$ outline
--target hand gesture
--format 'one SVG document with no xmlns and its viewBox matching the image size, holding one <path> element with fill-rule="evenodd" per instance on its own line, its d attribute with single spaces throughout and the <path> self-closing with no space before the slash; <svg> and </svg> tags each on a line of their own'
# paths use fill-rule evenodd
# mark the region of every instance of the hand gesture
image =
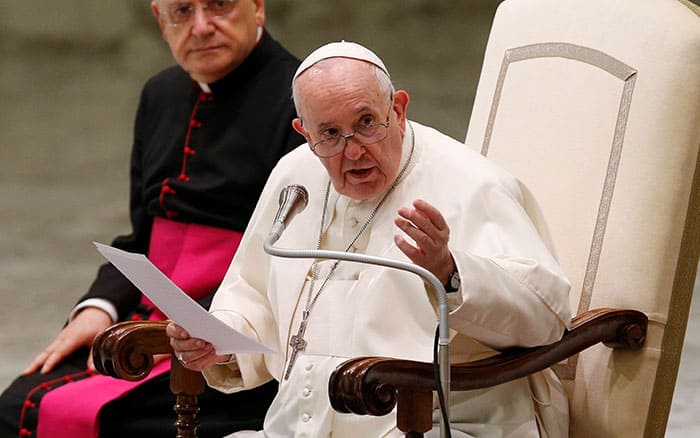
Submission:
<svg viewBox="0 0 700 438">
<path fill-rule="evenodd" d="M 411 207 L 406 207 L 399 209 L 395 224 L 413 240 L 415 244 L 410 243 L 398 234 L 394 236 L 395 244 L 410 260 L 432 272 L 443 284 L 447 282 L 449 275 L 455 270 L 456 266 L 448 247 L 450 231 L 448 226 L 440 211 L 424 200 L 416 199 Z"/>
</svg>

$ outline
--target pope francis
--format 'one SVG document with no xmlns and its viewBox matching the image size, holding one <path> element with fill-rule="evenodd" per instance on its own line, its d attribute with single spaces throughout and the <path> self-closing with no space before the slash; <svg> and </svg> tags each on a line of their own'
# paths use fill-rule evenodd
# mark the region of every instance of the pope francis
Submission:
<svg viewBox="0 0 700 438">
<path fill-rule="evenodd" d="M 445 284 L 449 294 L 452 359 L 461 361 L 484 358 L 499 349 L 555 342 L 570 324 L 569 283 L 558 266 L 537 206 L 524 184 L 477 153 L 436 130 L 407 119 L 408 93 L 393 88 L 387 68 L 373 52 L 355 43 L 340 42 L 324 45 L 305 58 L 292 81 L 294 102 L 299 116 L 292 125 L 308 142 L 284 156 L 270 176 L 235 257 L 212 303 L 211 312 L 229 325 L 277 351 L 273 354 L 218 355 L 209 343 L 191 337 L 174 323 L 166 328 L 177 356 L 188 368 L 203 371 L 209 385 L 227 393 L 256 387 L 272 379 L 279 380 L 279 393 L 267 413 L 263 431 L 239 432 L 233 436 L 300 437 L 401 437 L 393 416 L 367 417 L 334 413 L 327 397 L 328 378 L 337 365 L 353 356 L 389 356 L 431 362 L 437 307 L 422 279 L 410 273 L 389 268 L 342 261 L 275 258 L 262 250 L 277 210 L 280 191 L 291 183 L 309 188 L 308 206 L 288 226 L 276 245 L 283 248 L 322 249 L 362 253 L 415 263 L 427 269 Z M 566 437 L 568 433 L 568 404 L 560 384 L 551 369 L 534 375 L 484 390 L 453 393 L 450 398 L 452 436 L 495 437 Z"/>
</svg>

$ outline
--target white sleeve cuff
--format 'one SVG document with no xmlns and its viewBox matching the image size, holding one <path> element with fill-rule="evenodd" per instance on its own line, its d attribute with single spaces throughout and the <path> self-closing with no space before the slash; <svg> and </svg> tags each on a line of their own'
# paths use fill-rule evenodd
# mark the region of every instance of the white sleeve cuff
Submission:
<svg viewBox="0 0 700 438">
<path fill-rule="evenodd" d="M 101 298 L 90 298 L 80 303 L 74 307 L 69 316 L 68 320 L 72 321 L 79 312 L 84 309 L 88 307 L 93 307 L 98 308 L 104 311 L 109 315 L 112 320 L 112 323 L 116 323 L 118 320 L 118 314 L 116 308 L 113 304 L 106 300 Z"/>
<path fill-rule="evenodd" d="M 216 362 L 216 365 L 229 365 L 237 362 L 235 354 L 230 354 L 228 360 L 227 360 L 220 362 Z"/>
</svg>

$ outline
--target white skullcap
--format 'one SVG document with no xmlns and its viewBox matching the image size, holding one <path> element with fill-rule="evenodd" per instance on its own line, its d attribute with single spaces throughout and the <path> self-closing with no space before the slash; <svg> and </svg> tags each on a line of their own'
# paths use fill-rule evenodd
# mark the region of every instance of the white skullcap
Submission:
<svg viewBox="0 0 700 438">
<path fill-rule="evenodd" d="M 389 72 L 380 58 L 373 52 L 361 45 L 353 42 L 340 41 L 327 44 L 315 50 L 305 58 L 297 70 L 294 76 L 294 80 L 302 73 L 315 64 L 322 60 L 331 58 L 340 57 L 361 60 L 373 64 L 379 68 L 390 77 Z"/>
</svg>

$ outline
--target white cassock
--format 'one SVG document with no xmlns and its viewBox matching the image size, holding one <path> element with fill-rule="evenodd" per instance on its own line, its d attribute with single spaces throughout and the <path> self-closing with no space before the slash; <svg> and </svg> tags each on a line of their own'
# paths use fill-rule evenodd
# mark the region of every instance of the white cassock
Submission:
<svg viewBox="0 0 700 438">
<path fill-rule="evenodd" d="M 343 360 L 359 356 L 387 356 L 430 362 L 437 319 L 436 307 L 421 278 L 405 271 L 341 261 L 311 310 L 306 333 L 307 348 L 297 356 L 289 380 L 282 379 L 290 354 L 289 339 L 296 333 L 307 301 L 311 260 L 271 257 L 262 250 L 277 211 L 280 191 L 288 184 L 301 184 L 309 190 L 309 205 L 292 221 L 276 245 L 283 248 L 316 249 L 328 176 L 320 162 L 305 144 L 282 158 L 270 177 L 229 270 L 212 303 L 211 312 L 231 326 L 279 352 L 271 355 L 238 354 L 234 364 L 213 366 L 204 373 L 209 385 L 227 393 L 254 387 L 274 378 L 280 382 L 279 394 L 267 414 L 263 431 L 255 436 L 284 437 L 380 437 L 401 435 L 395 427 L 395 414 L 379 417 L 338 414 L 330 406 L 327 387 L 330 374 Z M 449 246 L 461 275 L 462 287 L 451 298 L 450 326 L 454 336 L 450 348 L 453 362 L 480 359 L 504 347 L 538 345 L 557 341 L 570 323 L 569 284 L 557 264 L 536 204 L 520 182 L 474 151 L 431 128 L 410 121 L 403 142 L 402 165 L 411 157 L 404 176 L 351 250 L 377 256 L 409 261 L 393 242 L 393 236 L 401 231 L 393 224 L 399 208 L 407 206 L 420 197 L 440 209 L 450 227 Z M 452 428 L 477 437 L 564 437 L 568 435 L 568 405 L 560 384 L 550 369 L 538 374 L 484 390 L 452 393 L 450 406 Z M 322 249 L 344 250 L 382 197 L 361 202 L 336 194 L 331 185 Z M 315 293 L 333 261 L 321 261 Z"/>
</svg>

